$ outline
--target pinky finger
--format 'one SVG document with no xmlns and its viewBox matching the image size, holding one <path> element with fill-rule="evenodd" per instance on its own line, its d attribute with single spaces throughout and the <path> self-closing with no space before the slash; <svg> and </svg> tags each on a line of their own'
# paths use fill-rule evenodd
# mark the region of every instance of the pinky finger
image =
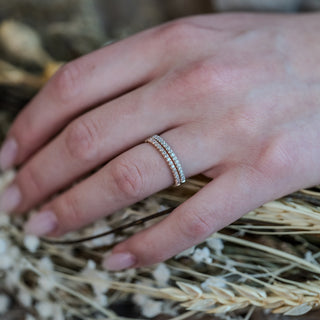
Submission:
<svg viewBox="0 0 320 320">
<path fill-rule="evenodd" d="M 245 168 L 235 168 L 222 174 L 211 182 L 191 198 L 172 212 L 168 217 L 157 224 L 135 235 L 118 245 L 113 249 L 112 254 L 107 256 L 104 261 L 104 268 L 111 270 L 119 270 L 132 267 L 140 267 L 157 263 L 163 261 L 204 240 L 211 234 L 231 223 L 245 214 L 271 199 L 273 195 L 273 191 L 268 193 L 270 181 L 256 171 Z"/>
</svg>

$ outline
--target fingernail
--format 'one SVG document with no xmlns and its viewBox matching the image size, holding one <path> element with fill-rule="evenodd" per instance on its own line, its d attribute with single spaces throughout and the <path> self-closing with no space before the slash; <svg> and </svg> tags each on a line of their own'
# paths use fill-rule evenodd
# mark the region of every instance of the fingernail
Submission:
<svg viewBox="0 0 320 320">
<path fill-rule="evenodd" d="M 11 137 L 4 142 L 4 143 L 0 151 L 0 167 L 3 171 L 8 169 L 12 167 L 13 166 L 16 159 L 17 154 L 18 150 L 18 145 L 15 139 Z"/>
<path fill-rule="evenodd" d="M 103 267 L 108 270 L 113 271 L 117 271 L 128 268 L 132 267 L 136 262 L 137 260 L 135 256 L 130 253 L 126 252 L 124 253 L 118 253 L 112 254 L 106 257 L 103 262 Z"/>
<path fill-rule="evenodd" d="M 53 211 L 44 211 L 37 213 L 33 214 L 25 225 L 24 228 L 25 233 L 34 235 L 38 236 L 42 236 L 52 232 L 53 231 L 57 228 L 58 224 L 57 218 Z"/>
<path fill-rule="evenodd" d="M 12 184 L 14 185 L 9 186 L 1 195 L 0 198 L 0 211 L 7 212 L 9 213 L 17 207 L 21 201 L 22 197 L 20 190 L 17 185 Z"/>
</svg>

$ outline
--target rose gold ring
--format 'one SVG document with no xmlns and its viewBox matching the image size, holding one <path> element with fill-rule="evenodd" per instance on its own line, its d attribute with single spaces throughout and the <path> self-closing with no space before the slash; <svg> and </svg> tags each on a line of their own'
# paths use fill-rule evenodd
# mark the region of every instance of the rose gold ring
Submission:
<svg viewBox="0 0 320 320">
<path fill-rule="evenodd" d="M 176 155 L 168 144 L 162 137 L 158 135 L 155 135 L 145 140 L 145 142 L 150 144 L 156 148 L 167 163 L 172 173 L 174 180 L 174 184 L 175 186 L 179 186 L 184 183 L 186 182 L 186 180 L 181 164 Z"/>
</svg>

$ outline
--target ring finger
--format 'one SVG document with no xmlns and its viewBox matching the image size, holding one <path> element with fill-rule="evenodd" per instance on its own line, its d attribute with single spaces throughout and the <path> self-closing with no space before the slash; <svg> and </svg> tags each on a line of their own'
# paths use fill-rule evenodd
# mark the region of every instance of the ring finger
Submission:
<svg viewBox="0 0 320 320">
<path fill-rule="evenodd" d="M 40 212 L 33 215 L 26 226 L 26 231 L 38 235 L 50 235 L 57 236 L 84 226 L 119 209 L 143 199 L 152 194 L 173 184 L 173 176 L 166 162 L 158 151 L 151 145 L 145 143 L 134 147 L 112 160 L 96 173 L 45 205 Z M 212 162 L 218 163 L 220 155 L 216 153 L 213 157 L 205 147 L 205 143 L 199 143 L 199 139 L 183 126 L 162 135 L 170 144 L 180 160 L 186 176 L 192 176 L 208 169 L 212 166 Z M 203 154 L 202 161 L 194 161 L 195 155 Z M 183 132 L 182 139 L 176 138 Z"/>
<path fill-rule="evenodd" d="M 6 192 L 1 198 L 0 202 L 3 210 L 8 211 L 25 212 L 51 195 L 60 190 L 67 187 L 77 179 L 126 150 L 144 140 L 146 136 L 151 135 L 155 131 L 160 132 L 175 126 L 180 122 L 174 112 L 171 112 L 172 116 L 168 117 L 164 107 L 160 108 L 157 104 L 162 102 L 153 102 L 152 108 L 149 97 L 152 85 L 146 85 L 113 101 L 105 104 L 87 113 L 75 120 L 54 140 L 38 152 L 21 168 L 16 177 L 15 182 L 9 190 L 9 196 Z M 12 189 L 17 194 L 15 203 L 11 201 Z M 3 203 L 6 199 L 10 199 L 9 204 Z"/>
</svg>

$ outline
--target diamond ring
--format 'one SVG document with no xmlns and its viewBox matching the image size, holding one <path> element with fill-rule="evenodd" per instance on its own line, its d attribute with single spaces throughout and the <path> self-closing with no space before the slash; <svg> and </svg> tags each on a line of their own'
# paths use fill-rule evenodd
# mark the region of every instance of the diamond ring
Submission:
<svg viewBox="0 0 320 320">
<path fill-rule="evenodd" d="M 181 164 L 176 155 L 168 144 L 162 137 L 158 135 L 155 135 L 145 140 L 145 142 L 150 144 L 156 148 L 167 163 L 172 173 L 174 180 L 174 185 L 177 186 L 181 185 L 181 184 L 186 182 L 186 180 Z"/>
</svg>

